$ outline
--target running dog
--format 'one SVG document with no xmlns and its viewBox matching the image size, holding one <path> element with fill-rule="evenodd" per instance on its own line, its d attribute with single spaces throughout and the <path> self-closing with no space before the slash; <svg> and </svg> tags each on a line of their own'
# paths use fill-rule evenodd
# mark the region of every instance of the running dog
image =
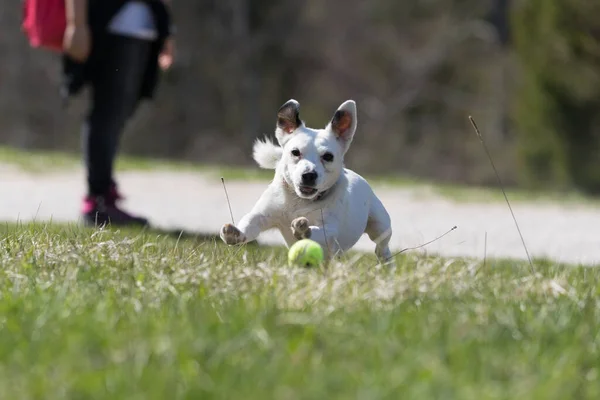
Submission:
<svg viewBox="0 0 600 400">
<path fill-rule="evenodd" d="M 320 243 L 327 260 L 353 247 L 365 232 L 375 244 L 375 253 L 381 263 L 393 265 L 389 244 L 392 232 L 389 214 L 366 180 L 356 173 L 344 167 L 344 157 L 352 142 L 357 126 L 357 110 L 355 101 L 349 100 L 340 105 L 324 129 L 308 128 L 300 118 L 300 104 L 292 98 L 278 109 L 275 135 L 279 146 L 266 138 L 255 142 L 252 156 L 261 168 L 275 170 L 274 179 L 261 196 L 251 211 L 242 218 L 237 225 L 225 224 L 220 231 L 220 237 L 226 244 L 233 245 L 242 244 L 255 240 L 262 231 L 278 228 L 289 248 L 297 240 L 308 238 Z"/>
</svg>

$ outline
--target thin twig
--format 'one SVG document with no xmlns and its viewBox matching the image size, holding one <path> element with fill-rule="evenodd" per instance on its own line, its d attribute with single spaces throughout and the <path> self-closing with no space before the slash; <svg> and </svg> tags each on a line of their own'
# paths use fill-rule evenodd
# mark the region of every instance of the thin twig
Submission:
<svg viewBox="0 0 600 400">
<path fill-rule="evenodd" d="M 469 119 L 484 149 L 486 153 L 498 181 L 501 190 L 503 194 L 512 216 L 514 222 L 521 239 L 524 248 L 533 274 L 535 270 L 527 247 L 519 226 L 505 191 L 504 186 L 490 154 L 476 123 L 472 116 L 469 116 Z"/>
<path fill-rule="evenodd" d="M 225 182 L 223 177 L 221 177 L 221 179 L 224 189 L 228 205 L 231 218 L 233 226 L 235 224 L 233 215 L 229 198 L 226 187 Z"/>
</svg>

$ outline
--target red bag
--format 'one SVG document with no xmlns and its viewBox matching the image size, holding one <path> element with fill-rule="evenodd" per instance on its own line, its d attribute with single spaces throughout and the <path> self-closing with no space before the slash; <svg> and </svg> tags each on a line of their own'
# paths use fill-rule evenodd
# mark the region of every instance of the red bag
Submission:
<svg viewBox="0 0 600 400">
<path fill-rule="evenodd" d="M 63 52 L 63 38 L 66 26 L 66 15 L 65 0 L 24 0 L 23 5 L 23 14 L 22 29 L 28 37 L 30 46 L 36 48 L 44 48 L 56 52 Z"/>
</svg>

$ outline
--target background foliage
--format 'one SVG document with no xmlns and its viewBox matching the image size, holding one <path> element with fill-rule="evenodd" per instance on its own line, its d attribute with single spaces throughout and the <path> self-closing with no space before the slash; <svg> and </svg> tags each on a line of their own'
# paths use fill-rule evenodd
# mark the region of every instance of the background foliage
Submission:
<svg viewBox="0 0 600 400">
<path fill-rule="evenodd" d="M 173 8 L 178 27 L 176 67 L 165 76 L 155 102 L 145 105 L 132 123 L 124 141 L 123 150 L 132 154 L 233 165 L 252 165 L 250 145 L 255 138 L 273 132 L 276 109 L 289 98 L 300 100 L 303 117 L 310 126 L 324 126 L 337 106 L 348 98 L 356 99 L 359 109 L 359 131 L 347 161 L 348 166 L 364 172 L 413 176 L 460 183 L 493 184 L 496 180 L 468 122 L 468 115 L 473 115 L 482 129 L 506 183 L 581 189 L 593 193 L 600 191 L 600 174 L 594 166 L 598 147 L 598 109 L 600 80 L 598 3 L 585 0 L 402 0 L 295 1 L 253 0 L 177 0 Z M 0 51 L 6 55 L 0 65 L 0 142 L 14 146 L 79 150 L 79 125 L 87 104 L 83 95 L 63 110 L 57 96 L 59 64 L 57 56 L 30 49 L 19 29 L 20 7 L 0 9 Z"/>
</svg>

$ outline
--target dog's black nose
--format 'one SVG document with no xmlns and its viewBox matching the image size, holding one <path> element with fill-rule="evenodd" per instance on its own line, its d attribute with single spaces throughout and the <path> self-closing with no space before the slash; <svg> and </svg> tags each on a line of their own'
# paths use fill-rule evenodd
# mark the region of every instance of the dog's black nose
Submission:
<svg viewBox="0 0 600 400">
<path fill-rule="evenodd" d="M 317 173 L 313 172 L 308 172 L 303 174 L 302 175 L 302 184 L 308 186 L 314 186 L 316 182 L 318 176 Z"/>
</svg>

